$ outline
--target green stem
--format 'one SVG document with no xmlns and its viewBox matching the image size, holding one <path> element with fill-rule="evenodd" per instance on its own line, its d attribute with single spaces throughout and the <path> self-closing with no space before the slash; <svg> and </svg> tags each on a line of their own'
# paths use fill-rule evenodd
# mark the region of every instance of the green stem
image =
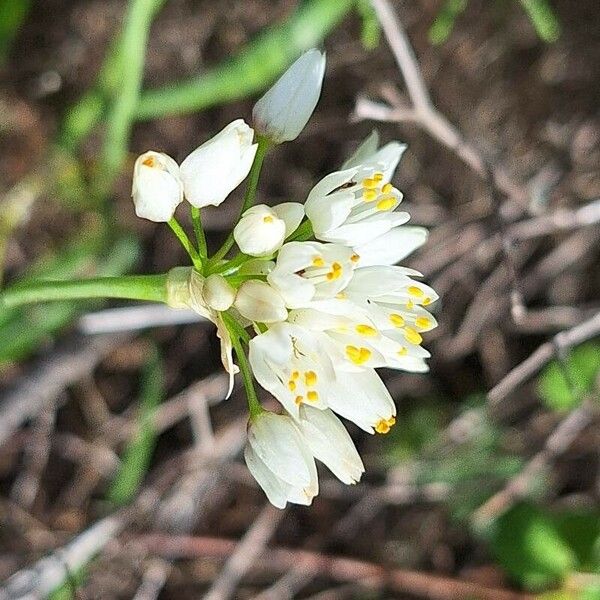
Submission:
<svg viewBox="0 0 600 600">
<path fill-rule="evenodd" d="M 172 217 L 168 224 L 192 260 L 193 265 L 198 269 L 201 270 L 202 266 L 202 262 L 201 258 L 191 242 L 189 238 L 175 217 Z"/>
<path fill-rule="evenodd" d="M 264 410 L 260 403 L 254 386 L 252 372 L 248 360 L 241 342 L 241 328 L 231 315 L 226 313 L 222 313 L 223 318 L 231 335 L 232 343 L 237 359 L 247 396 L 248 405 L 251 419 L 259 416 Z M 243 333 L 247 335 L 245 331 Z"/>
<path fill-rule="evenodd" d="M 161 302 L 167 303 L 167 273 L 158 275 L 149 275 L 95 278 L 82 280 L 56 281 L 41 281 L 19 286 L 15 286 L 3 292 L 0 296 L 0 306 L 7 308 L 25 304 L 52 301 L 98 298 L 117 298 Z"/>
<path fill-rule="evenodd" d="M 194 207 L 196 206 L 191 206 L 191 215 L 195 234 L 199 252 L 200 256 L 205 258 L 208 255 L 206 238 L 202 225 L 201 218 L 201 213 L 200 208 Z"/>
<path fill-rule="evenodd" d="M 223 264 L 217 265 L 207 271 L 210 273 L 214 273 L 227 274 L 232 273 L 238 269 L 242 265 L 249 260 L 254 258 L 250 256 L 243 253 L 238 253 L 237 255 Z"/>
<path fill-rule="evenodd" d="M 258 148 L 249 175 L 243 203 L 240 213 L 240 217 L 252 206 L 254 202 L 260 174 L 265 156 L 272 142 L 259 135 L 258 140 Z M 215 254 L 211 260 L 214 262 L 221 260 L 233 246 L 235 242 L 233 232 L 230 233 L 220 249 Z"/>
<path fill-rule="evenodd" d="M 297 241 L 306 241 L 312 239 L 314 236 L 312 225 L 310 221 L 306 220 L 299 226 L 295 232 L 290 235 L 286 242 Z"/>
</svg>

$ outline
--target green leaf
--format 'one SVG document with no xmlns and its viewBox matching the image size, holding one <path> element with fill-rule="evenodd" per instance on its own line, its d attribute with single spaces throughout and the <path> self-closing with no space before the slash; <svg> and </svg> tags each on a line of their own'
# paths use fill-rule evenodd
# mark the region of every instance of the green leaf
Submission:
<svg viewBox="0 0 600 600">
<path fill-rule="evenodd" d="M 556 15 L 547 0 L 521 0 L 521 3 L 526 11 L 539 37 L 544 41 L 549 43 L 557 41 L 560 36 L 560 24 Z"/>
<path fill-rule="evenodd" d="M 468 0 L 446 0 L 445 4 L 442 6 L 429 30 L 428 35 L 429 41 L 435 45 L 439 45 L 445 42 L 451 33 L 457 18 L 467 7 Z"/>
<path fill-rule="evenodd" d="M 537 507 L 524 503 L 516 505 L 505 513 L 496 521 L 491 542 L 492 549 L 499 563 L 506 571 L 511 578 L 521 585 L 531 590 L 540 590 L 560 582 L 577 564 L 576 556 L 551 519 Z"/>
<path fill-rule="evenodd" d="M 582 510 L 570 509 L 553 516 L 553 521 L 562 537 L 568 543 L 575 554 L 581 569 L 598 572 L 600 568 L 600 512 L 596 510 Z"/>
<path fill-rule="evenodd" d="M 356 5 L 357 11 L 361 18 L 361 43 L 366 50 L 373 50 L 378 47 L 381 36 L 381 26 L 370 0 L 357 0 Z"/>
<path fill-rule="evenodd" d="M 573 349 L 564 364 L 569 381 L 565 377 L 562 366 L 556 361 L 551 362 L 541 373 L 538 380 L 538 392 L 545 405 L 556 411 L 569 411 L 576 407 L 581 401 L 584 395 L 592 390 L 597 376 L 600 370 L 600 344 L 591 342 Z M 575 393 L 571 392 L 570 382 L 575 387 Z"/>
<path fill-rule="evenodd" d="M 120 506 L 128 504 L 135 496 L 148 470 L 157 439 L 157 433 L 153 424 L 154 414 L 164 395 L 164 379 L 163 366 L 157 350 L 154 349 L 143 373 L 140 400 L 140 406 L 137 419 L 137 431 L 125 449 L 120 467 L 107 493 L 107 499 L 115 505 Z"/>
</svg>

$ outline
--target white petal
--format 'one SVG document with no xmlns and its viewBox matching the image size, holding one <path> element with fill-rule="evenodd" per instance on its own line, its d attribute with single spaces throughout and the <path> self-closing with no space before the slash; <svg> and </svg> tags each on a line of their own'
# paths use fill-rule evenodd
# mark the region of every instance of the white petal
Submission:
<svg viewBox="0 0 600 600">
<path fill-rule="evenodd" d="M 285 222 L 285 238 L 289 237 L 299 226 L 304 216 L 304 207 L 302 204 L 294 202 L 286 202 L 272 207 L 272 209 L 277 216 Z"/>
<path fill-rule="evenodd" d="M 258 257 L 271 255 L 277 251 L 282 245 L 286 236 L 286 224 L 273 209 L 265 205 L 256 205 L 247 210 L 235 227 L 233 233 L 235 241 L 242 252 L 249 255 Z"/>
<path fill-rule="evenodd" d="M 235 298 L 236 292 L 234 288 L 226 281 L 224 277 L 218 274 L 211 274 L 205 280 L 202 292 L 206 304 L 211 308 L 217 311 L 225 311 L 231 307 Z"/>
<path fill-rule="evenodd" d="M 425 243 L 429 234 L 426 229 L 421 227 L 407 227 L 399 226 L 365 244 L 354 247 L 355 251 L 360 257 L 359 267 L 375 265 L 393 265 L 411 254 Z"/>
<path fill-rule="evenodd" d="M 276 290 L 267 283 L 259 280 L 248 280 L 241 285 L 235 299 L 234 305 L 240 314 L 251 321 L 266 323 L 272 323 L 280 321 L 284 321 L 287 317 L 287 312 L 283 298 Z"/>
<path fill-rule="evenodd" d="M 370 157 L 376 153 L 379 142 L 379 135 L 377 130 L 373 130 L 361 143 L 352 155 L 346 160 L 342 166 L 342 169 L 346 169 L 359 166 L 363 163 L 367 161 Z"/>
<path fill-rule="evenodd" d="M 285 508 L 289 491 L 291 486 L 278 478 L 268 468 L 262 460 L 257 455 L 249 444 L 247 444 L 244 451 L 245 461 L 250 472 L 267 496 L 268 500 L 276 507 L 281 509 Z"/>
</svg>

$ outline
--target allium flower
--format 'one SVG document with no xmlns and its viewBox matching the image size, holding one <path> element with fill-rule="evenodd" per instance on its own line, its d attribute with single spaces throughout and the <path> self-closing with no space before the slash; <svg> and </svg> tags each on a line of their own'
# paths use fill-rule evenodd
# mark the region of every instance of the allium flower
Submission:
<svg viewBox="0 0 600 600">
<path fill-rule="evenodd" d="M 254 106 L 253 113 L 253 122 L 257 132 L 276 143 L 294 140 L 302 131 L 313 112 L 320 96 L 325 67 L 325 55 L 315 49 L 306 52 L 295 61 L 281 77 Z"/>
<path fill-rule="evenodd" d="M 176 208 L 183 201 L 183 188 L 178 165 L 172 158 L 165 154 L 149 150 L 137 158 L 134 167 L 132 194 L 136 215 L 141 218 L 147 219 L 156 222 L 167 222 L 172 218 Z"/>
<path fill-rule="evenodd" d="M 242 252 L 251 256 L 259 257 L 271 255 L 281 247 L 285 239 L 296 230 L 304 215 L 304 208 L 302 204 L 289 202 L 281 204 L 271 208 L 265 205 L 257 205 L 252 207 L 245 212 L 236 226 L 233 233 L 235 241 Z"/>
<path fill-rule="evenodd" d="M 253 144 L 253 130 L 241 118 L 229 124 L 219 133 L 192 152 L 182 163 L 180 169 L 186 199 L 194 206 L 199 208 L 211 205 L 219 206 L 225 199 L 246 177 L 252 165 L 257 148 L 257 144 Z"/>
<path fill-rule="evenodd" d="M 288 314 L 283 299 L 279 293 L 267 283 L 259 280 L 248 280 L 241 285 L 234 301 L 234 305 L 241 315 L 250 321 L 264 323 L 273 323 L 286 320 Z"/>
</svg>

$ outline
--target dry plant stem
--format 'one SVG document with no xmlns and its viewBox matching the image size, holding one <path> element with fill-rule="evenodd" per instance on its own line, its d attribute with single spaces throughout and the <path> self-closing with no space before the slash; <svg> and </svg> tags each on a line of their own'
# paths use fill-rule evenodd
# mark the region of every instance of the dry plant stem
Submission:
<svg viewBox="0 0 600 600">
<path fill-rule="evenodd" d="M 172 567 L 170 562 L 160 558 L 151 560 L 147 566 L 143 576 L 141 584 L 132 600 L 156 600 L 165 584 Z"/>
<path fill-rule="evenodd" d="M 379 565 L 343 557 L 338 557 L 312 552 L 279 548 L 271 548 L 264 551 L 255 567 L 272 572 L 283 572 L 300 565 L 308 577 L 323 577 L 341 582 L 368 582 L 378 589 L 389 589 L 399 594 L 410 594 L 430 600 L 462 600 L 471 597 L 481 600 L 534 600 L 532 595 L 486 587 L 473 582 L 402 569 L 387 569 Z M 152 554 L 172 559 L 183 558 L 224 558 L 229 556 L 236 546 L 237 541 L 220 538 L 193 536 L 170 536 L 157 534 L 142 536 L 137 540 Z"/>
<path fill-rule="evenodd" d="M 267 503 L 228 559 L 220 573 L 205 596 L 205 600 L 225 600 L 232 597 L 239 582 L 252 567 L 255 561 L 263 552 L 268 542 L 275 532 L 286 511 L 278 509 Z"/>
<path fill-rule="evenodd" d="M 600 335 L 600 311 L 588 320 L 567 331 L 561 332 L 550 341 L 543 344 L 530 356 L 511 371 L 495 386 L 488 392 L 488 401 L 492 407 L 496 406 L 511 393 L 541 370 L 546 364 L 556 356 L 557 351 L 563 351 Z"/>
</svg>

